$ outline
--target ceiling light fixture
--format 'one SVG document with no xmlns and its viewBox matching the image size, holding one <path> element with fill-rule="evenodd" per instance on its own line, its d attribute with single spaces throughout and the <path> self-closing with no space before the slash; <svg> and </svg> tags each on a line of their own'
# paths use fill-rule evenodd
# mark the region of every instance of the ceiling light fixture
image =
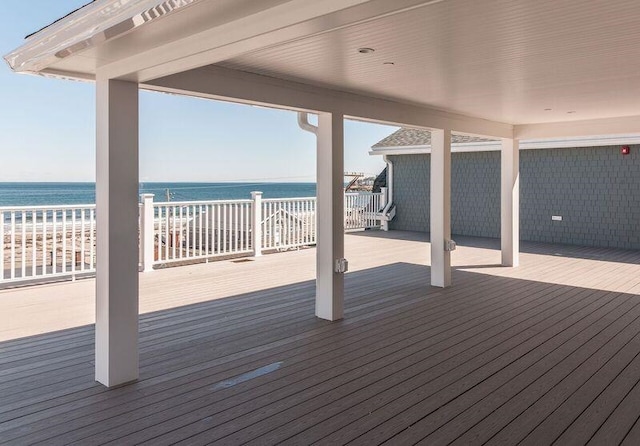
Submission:
<svg viewBox="0 0 640 446">
<path fill-rule="evenodd" d="M 362 54 L 366 54 L 373 53 L 375 50 L 373 48 L 363 47 L 358 49 L 358 52 Z"/>
<path fill-rule="evenodd" d="M 392 66 L 396 64 L 393 62 L 383 62 L 383 65 Z"/>
</svg>

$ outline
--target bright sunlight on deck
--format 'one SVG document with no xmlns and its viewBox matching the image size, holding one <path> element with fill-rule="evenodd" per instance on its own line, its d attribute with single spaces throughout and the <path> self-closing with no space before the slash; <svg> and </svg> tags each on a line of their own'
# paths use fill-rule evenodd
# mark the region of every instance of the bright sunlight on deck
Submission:
<svg viewBox="0 0 640 446">
<path fill-rule="evenodd" d="M 429 249 L 423 234 L 396 232 L 359 232 L 346 235 L 346 254 L 352 271 L 346 276 L 345 320 L 332 323 L 314 317 L 315 249 L 307 249 L 263 256 L 256 260 L 241 259 L 157 270 L 140 276 L 140 381 L 111 391 L 94 381 L 94 279 L 0 291 L 0 441 L 12 444 L 172 444 L 181 441 L 185 444 L 376 444 L 391 440 L 395 444 L 499 444 L 573 444 L 639 444 L 640 434 L 640 252 L 523 243 L 520 268 L 502 268 L 497 240 L 461 238 L 453 259 L 455 286 L 446 289 L 429 287 Z"/>
</svg>

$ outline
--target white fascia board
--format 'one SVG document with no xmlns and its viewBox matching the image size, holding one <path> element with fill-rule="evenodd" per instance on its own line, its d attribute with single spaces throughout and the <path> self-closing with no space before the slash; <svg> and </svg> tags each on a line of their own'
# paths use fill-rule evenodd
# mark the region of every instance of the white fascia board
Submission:
<svg viewBox="0 0 640 446">
<path fill-rule="evenodd" d="M 533 140 L 522 140 L 520 143 L 520 150 L 535 149 L 570 148 L 587 147 L 594 147 L 618 145 L 623 145 L 640 144 L 640 133 L 635 134 L 617 135 L 600 135 L 584 137 L 570 138 L 539 139 Z"/>
<path fill-rule="evenodd" d="M 372 148 L 368 153 L 373 156 L 376 155 L 406 155 L 425 154 L 429 154 L 431 150 L 430 146 L 425 145 L 423 146 L 409 146 L 387 147 L 380 147 Z"/>
<path fill-rule="evenodd" d="M 624 145 L 640 144 L 640 134 L 635 134 L 631 135 L 604 135 L 588 137 L 572 138 L 565 138 L 529 140 L 520 141 L 520 150 L 536 150 L 566 148 L 597 147 Z M 428 144 L 421 146 L 379 147 L 370 150 L 368 155 L 392 155 L 431 154 L 431 148 Z M 495 151 L 501 151 L 501 145 L 499 141 L 493 142 L 452 143 L 452 153 Z"/>
<path fill-rule="evenodd" d="M 125 34 L 145 24 L 158 19 L 176 10 L 186 7 L 205 0 L 139 0 L 125 2 L 124 1 L 98 1 L 88 4 L 66 17 L 50 25 L 29 37 L 23 45 L 3 57 L 15 72 L 38 73 L 45 71 L 48 67 L 61 59 L 98 45 L 109 39 Z M 76 73 L 69 73 L 68 77 L 75 78 Z M 52 70 L 48 74 L 55 76 L 56 72 Z"/>
<path fill-rule="evenodd" d="M 410 146 L 388 147 L 380 147 L 374 148 L 368 153 L 371 155 L 399 155 L 422 154 L 431 154 L 431 145 L 423 145 L 421 146 Z M 501 145 L 500 141 L 491 141 L 489 142 L 454 143 L 451 144 L 451 149 L 452 153 L 471 152 L 500 151 Z"/>
<path fill-rule="evenodd" d="M 549 123 L 529 124 L 514 125 L 514 137 L 521 140 L 556 139 L 588 137 L 602 135 L 623 135 L 636 134 L 640 133 L 640 116 L 626 116 L 620 117 Z"/>
<path fill-rule="evenodd" d="M 415 104 L 404 103 L 325 88 L 219 67 L 205 67 L 146 82 L 141 87 L 151 90 L 272 107 L 311 112 L 324 112 L 339 113 L 350 119 L 427 129 L 449 129 L 461 133 L 499 138 L 513 138 L 513 125 L 443 111 Z"/>
</svg>

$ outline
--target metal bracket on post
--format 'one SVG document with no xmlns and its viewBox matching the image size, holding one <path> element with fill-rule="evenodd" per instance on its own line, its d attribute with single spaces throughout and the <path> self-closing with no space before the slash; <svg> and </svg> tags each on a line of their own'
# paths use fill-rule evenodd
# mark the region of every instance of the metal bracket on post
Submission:
<svg viewBox="0 0 640 446">
<path fill-rule="evenodd" d="M 347 272 L 348 270 L 348 262 L 346 259 L 342 258 L 343 259 L 336 259 L 335 261 L 335 265 L 334 272 L 336 273 L 343 274 Z"/>
<path fill-rule="evenodd" d="M 451 240 L 445 240 L 445 243 L 444 250 L 448 252 L 455 251 L 457 246 L 455 241 Z"/>
</svg>

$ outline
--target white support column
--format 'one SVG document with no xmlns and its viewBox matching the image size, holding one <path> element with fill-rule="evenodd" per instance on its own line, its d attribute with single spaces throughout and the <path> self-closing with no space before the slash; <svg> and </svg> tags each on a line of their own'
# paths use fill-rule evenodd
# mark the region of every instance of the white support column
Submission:
<svg viewBox="0 0 640 446">
<path fill-rule="evenodd" d="M 344 282 L 343 273 L 337 271 L 336 263 L 344 257 L 344 179 L 343 156 L 343 118 L 342 114 L 320 113 L 318 119 L 317 142 L 317 243 L 316 316 L 320 318 L 333 321 L 343 318 Z"/>
<path fill-rule="evenodd" d="M 252 226 L 252 236 L 253 256 L 257 257 L 261 256 L 262 232 L 262 197 L 263 193 L 260 191 L 252 191 L 251 195 L 253 202 L 253 206 L 252 213 L 253 217 Z"/>
<path fill-rule="evenodd" d="M 141 222 L 140 235 L 140 240 L 142 256 L 142 272 L 149 272 L 153 271 L 154 255 L 154 237 L 155 233 L 154 222 L 154 209 L 153 204 L 154 194 L 142 194 L 141 199 L 142 205 L 140 218 Z"/>
<path fill-rule="evenodd" d="M 117 386 L 138 379 L 138 210 L 138 84 L 130 82 L 100 78 L 96 80 L 97 96 L 97 141 L 96 150 L 97 172 L 96 180 L 97 228 L 96 315 L 96 353 L 95 358 L 96 380 L 109 387 Z"/>
<path fill-rule="evenodd" d="M 444 247 L 451 238 L 451 130 L 431 130 L 430 188 L 430 231 L 431 253 L 431 286 L 446 287 L 451 286 L 451 266 L 450 251 Z"/>
<path fill-rule="evenodd" d="M 519 141 L 512 139 L 503 139 L 501 153 L 501 243 L 502 265 L 515 267 L 519 265 Z"/>
</svg>

